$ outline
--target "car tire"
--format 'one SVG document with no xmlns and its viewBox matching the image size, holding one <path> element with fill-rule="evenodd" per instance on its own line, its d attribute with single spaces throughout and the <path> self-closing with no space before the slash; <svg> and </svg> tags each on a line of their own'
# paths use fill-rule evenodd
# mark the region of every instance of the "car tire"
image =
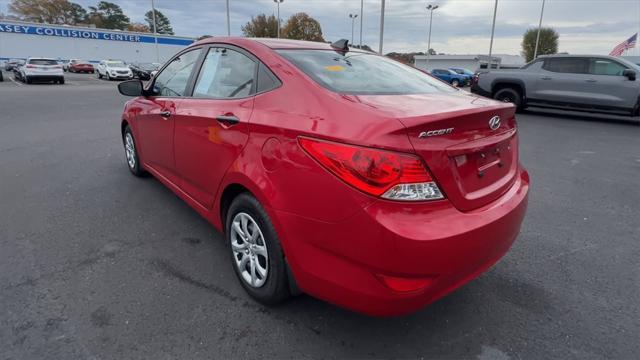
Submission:
<svg viewBox="0 0 640 360">
<path fill-rule="evenodd" d="M 459 80 L 455 79 L 454 78 L 451 82 L 451 85 L 457 88 L 457 86 L 458 88 L 460 84 Z"/>
<path fill-rule="evenodd" d="M 60 85 L 64 85 L 65 83 L 65 79 L 63 78 L 61 79 L 59 79 L 58 82 Z"/>
<path fill-rule="evenodd" d="M 142 168 L 139 155 L 137 151 L 137 144 L 131 128 L 127 125 L 123 133 L 123 142 L 127 164 L 129 170 L 134 176 L 139 177 L 144 177 L 147 173 Z"/>
<path fill-rule="evenodd" d="M 102 79 L 102 76 L 100 72 L 98 70 L 97 74 L 97 78 L 99 79 Z"/>
<path fill-rule="evenodd" d="M 518 111 L 521 111 L 523 107 L 522 104 L 522 97 L 520 93 L 516 90 L 512 88 L 503 88 L 499 90 L 494 94 L 494 99 L 503 102 L 513 103 Z"/>
<path fill-rule="evenodd" d="M 27 76 L 24 78 L 24 82 L 27 84 L 32 84 L 32 80 Z"/>
<path fill-rule="evenodd" d="M 105 76 L 107 81 L 110 81 L 111 79 L 111 78 L 108 72 L 107 72 Z"/>
<path fill-rule="evenodd" d="M 232 202 L 226 215 L 225 238 L 228 245 L 233 269 L 241 284 L 247 293 L 258 302 L 267 305 L 277 304 L 291 296 L 289 288 L 287 269 L 284 255 L 275 229 L 269 217 L 264 208 L 255 197 L 248 193 L 241 193 Z"/>
</svg>

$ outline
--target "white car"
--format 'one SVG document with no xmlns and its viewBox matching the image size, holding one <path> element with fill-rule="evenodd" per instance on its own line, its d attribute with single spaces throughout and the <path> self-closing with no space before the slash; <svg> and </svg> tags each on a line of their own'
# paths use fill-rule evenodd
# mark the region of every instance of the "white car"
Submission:
<svg viewBox="0 0 640 360">
<path fill-rule="evenodd" d="M 133 74 L 129 67 L 122 61 L 118 60 L 101 60 L 96 69 L 97 77 L 100 79 L 104 77 L 108 80 L 117 79 L 121 80 L 128 79 L 133 79 Z"/>
<path fill-rule="evenodd" d="M 20 77 L 21 80 L 28 84 L 38 81 L 47 82 L 52 82 L 62 84 L 66 83 L 65 82 L 63 69 L 56 59 L 50 58 L 37 58 L 33 57 L 26 60 L 25 64 L 19 67 Z"/>
<path fill-rule="evenodd" d="M 72 62 L 78 61 L 81 59 L 69 59 L 69 61 L 63 63 L 63 71 L 65 72 L 69 71 L 69 67 Z"/>
</svg>

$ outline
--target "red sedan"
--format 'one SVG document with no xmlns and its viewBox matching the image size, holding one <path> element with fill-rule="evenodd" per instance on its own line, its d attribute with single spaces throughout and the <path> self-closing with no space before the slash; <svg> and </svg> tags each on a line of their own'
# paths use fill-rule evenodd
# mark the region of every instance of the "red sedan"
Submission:
<svg viewBox="0 0 640 360">
<path fill-rule="evenodd" d="M 94 73 L 94 68 L 92 64 L 86 61 L 82 61 L 74 60 L 69 63 L 68 71 L 71 72 L 78 73 L 83 72 L 90 73 Z"/>
<path fill-rule="evenodd" d="M 224 233 L 232 266 L 246 292 L 261 303 L 274 304 L 300 291 L 349 309 L 373 315 L 386 316 L 410 313 L 458 288 L 487 270 L 506 253 L 518 235 L 526 208 L 530 177 L 518 160 L 518 137 L 513 105 L 482 98 L 454 88 L 415 69 L 370 52 L 349 49 L 345 40 L 330 44 L 273 39 L 207 38 L 185 49 L 165 64 L 145 88 L 138 79 L 119 84 L 120 93 L 136 97 L 125 104 L 121 128 L 128 168 L 137 177 L 149 172 Z"/>
</svg>

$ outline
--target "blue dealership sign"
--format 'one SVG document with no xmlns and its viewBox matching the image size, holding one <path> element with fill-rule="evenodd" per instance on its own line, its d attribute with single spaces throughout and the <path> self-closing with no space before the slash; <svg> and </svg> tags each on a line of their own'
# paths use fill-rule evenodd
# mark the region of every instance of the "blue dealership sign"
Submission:
<svg viewBox="0 0 640 360">
<path fill-rule="evenodd" d="M 9 33 L 47 36 L 86 39 L 129 42 L 146 43 L 155 43 L 156 39 L 153 35 L 143 35 L 127 33 L 113 32 L 95 31 L 87 29 L 69 28 L 70 29 L 56 27 L 40 26 L 21 24 L 0 23 L 0 33 Z M 157 37 L 158 44 L 177 45 L 185 46 L 193 43 L 193 40 L 168 37 Z"/>
</svg>

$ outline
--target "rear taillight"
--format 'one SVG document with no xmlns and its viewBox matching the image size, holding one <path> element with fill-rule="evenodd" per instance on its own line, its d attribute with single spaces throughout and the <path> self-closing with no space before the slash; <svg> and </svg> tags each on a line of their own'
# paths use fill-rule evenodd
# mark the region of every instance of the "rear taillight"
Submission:
<svg viewBox="0 0 640 360">
<path fill-rule="evenodd" d="M 28 65 L 27 63 L 26 68 L 37 68 L 37 66 L 29 64 Z"/>
<path fill-rule="evenodd" d="M 364 147 L 306 138 L 299 138 L 300 146 L 324 167 L 343 181 L 359 190 L 368 194 L 392 200 L 416 201 L 440 199 L 444 197 L 440 190 L 420 158 L 414 155 Z"/>
<path fill-rule="evenodd" d="M 60 65 L 56 65 L 52 67 L 59 69 L 60 69 L 63 67 Z"/>
</svg>

